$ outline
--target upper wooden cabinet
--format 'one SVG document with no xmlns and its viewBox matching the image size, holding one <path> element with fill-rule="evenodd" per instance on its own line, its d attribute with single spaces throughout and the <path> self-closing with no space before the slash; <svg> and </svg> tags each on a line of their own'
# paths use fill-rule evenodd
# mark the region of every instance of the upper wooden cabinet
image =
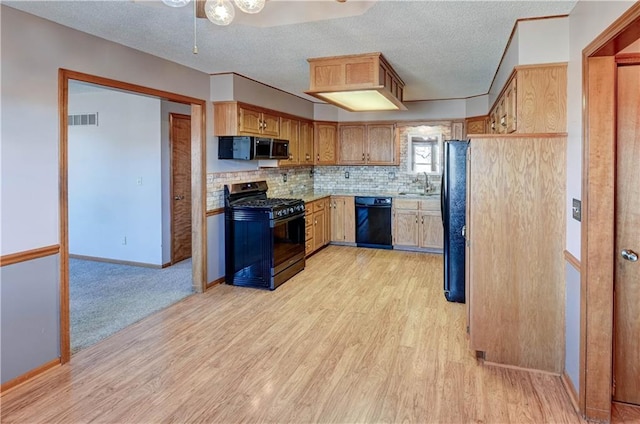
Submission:
<svg viewBox="0 0 640 424">
<path fill-rule="evenodd" d="M 465 137 L 465 133 L 464 128 L 465 124 L 464 121 L 453 121 L 451 124 L 451 140 L 463 140 Z"/>
<path fill-rule="evenodd" d="M 336 147 L 337 133 L 337 123 L 327 122 L 314 122 L 314 137 L 315 165 L 335 165 L 337 161 Z"/>
<path fill-rule="evenodd" d="M 485 134 L 489 132 L 487 127 L 488 117 L 486 116 L 477 116 L 475 117 L 471 117 L 466 119 L 465 123 L 466 129 L 466 135 L 477 134 Z"/>
<path fill-rule="evenodd" d="M 339 124 L 338 151 L 338 163 L 348 165 L 396 165 L 399 161 L 399 156 L 397 139 L 395 136 L 395 128 L 394 124 L 376 124 L 354 123 Z"/>
<path fill-rule="evenodd" d="M 252 135 L 276 137 L 280 138 L 280 117 L 272 111 L 237 102 L 216 102 L 214 105 L 214 135 L 219 136 L 248 135 Z"/>
<path fill-rule="evenodd" d="M 566 110 L 567 66 L 565 62 L 560 64 L 529 65 L 516 67 L 493 106 L 489 114 L 489 124 L 488 133 L 502 134 L 513 133 L 561 133 L 566 132 Z"/>
<path fill-rule="evenodd" d="M 314 143 L 313 130 L 312 123 L 307 121 L 300 121 L 299 138 L 299 165 L 313 165 L 315 160 L 314 153 Z"/>
<path fill-rule="evenodd" d="M 300 121 L 288 118 L 280 118 L 280 138 L 287 140 L 289 140 L 289 158 L 287 159 L 279 160 L 279 166 L 295 166 L 300 164 L 300 158 L 299 154 L 300 150 Z"/>
</svg>

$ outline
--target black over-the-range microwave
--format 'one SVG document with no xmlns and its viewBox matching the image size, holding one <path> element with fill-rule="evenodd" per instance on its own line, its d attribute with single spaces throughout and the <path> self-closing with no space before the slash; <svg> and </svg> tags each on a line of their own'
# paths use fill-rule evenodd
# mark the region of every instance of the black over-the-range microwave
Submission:
<svg viewBox="0 0 640 424">
<path fill-rule="evenodd" d="M 289 156 L 289 140 L 249 136 L 218 136 L 218 159 L 252 160 L 257 159 L 287 159 Z"/>
</svg>

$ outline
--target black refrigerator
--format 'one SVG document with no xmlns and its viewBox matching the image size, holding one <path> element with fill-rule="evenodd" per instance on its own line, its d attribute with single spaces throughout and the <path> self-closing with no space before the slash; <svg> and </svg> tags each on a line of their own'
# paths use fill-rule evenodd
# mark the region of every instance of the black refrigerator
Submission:
<svg viewBox="0 0 640 424">
<path fill-rule="evenodd" d="M 463 233 L 465 225 L 466 213 L 466 157 L 469 141 L 450 140 L 443 143 L 443 169 L 441 191 L 441 208 L 444 232 L 444 292 L 447 301 L 465 303 L 465 238 Z"/>
</svg>

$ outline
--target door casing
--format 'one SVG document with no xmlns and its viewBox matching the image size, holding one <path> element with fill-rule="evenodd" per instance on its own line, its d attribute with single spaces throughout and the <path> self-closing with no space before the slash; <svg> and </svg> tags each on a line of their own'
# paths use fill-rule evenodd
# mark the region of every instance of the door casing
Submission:
<svg viewBox="0 0 640 424">
<path fill-rule="evenodd" d="M 583 50 L 583 151 L 581 253 L 581 309 L 579 409 L 587 418 L 607 422 L 611 420 L 613 335 L 613 298 L 615 234 L 614 230 L 615 220 L 614 202 L 615 190 L 616 107 L 615 94 L 617 69 L 615 55 L 640 38 L 640 3 L 636 3 Z"/>
<path fill-rule="evenodd" d="M 191 106 L 191 179 L 192 203 L 191 207 L 192 225 L 192 284 L 195 291 L 199 293 L 206 291 L 206 256 L 207 252 L 206 237 L 206 158 L 205 127 L 206 101 L 200 99 L 84 73 L 60 68 L 58 74 L 59 145 L 59 209 L 60 231 L 60 360 L 63 365 L 71 359 L 70 338 L 69 288 L 68 177 L 68 95 L 69 79 L 161 98 Z"/>
</svg>

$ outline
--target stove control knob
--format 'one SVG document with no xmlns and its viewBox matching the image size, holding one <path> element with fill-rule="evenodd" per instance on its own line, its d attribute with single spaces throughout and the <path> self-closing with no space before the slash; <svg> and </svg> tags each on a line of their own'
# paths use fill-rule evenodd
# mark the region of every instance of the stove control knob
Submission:
<svg viewBox="0 0 640 424">
<path fill-rule="evenodd" d="M 278 211 L 277 212 L 277 216 L 281 216 L 282 215 L 282 211 L 280 210 Z"/>
<path fill-rule="evenodd" d="M 289 211 L 291 213 L 295 212 L 294 211 L 294 208 L 290 208 Z"/>
</svg>

